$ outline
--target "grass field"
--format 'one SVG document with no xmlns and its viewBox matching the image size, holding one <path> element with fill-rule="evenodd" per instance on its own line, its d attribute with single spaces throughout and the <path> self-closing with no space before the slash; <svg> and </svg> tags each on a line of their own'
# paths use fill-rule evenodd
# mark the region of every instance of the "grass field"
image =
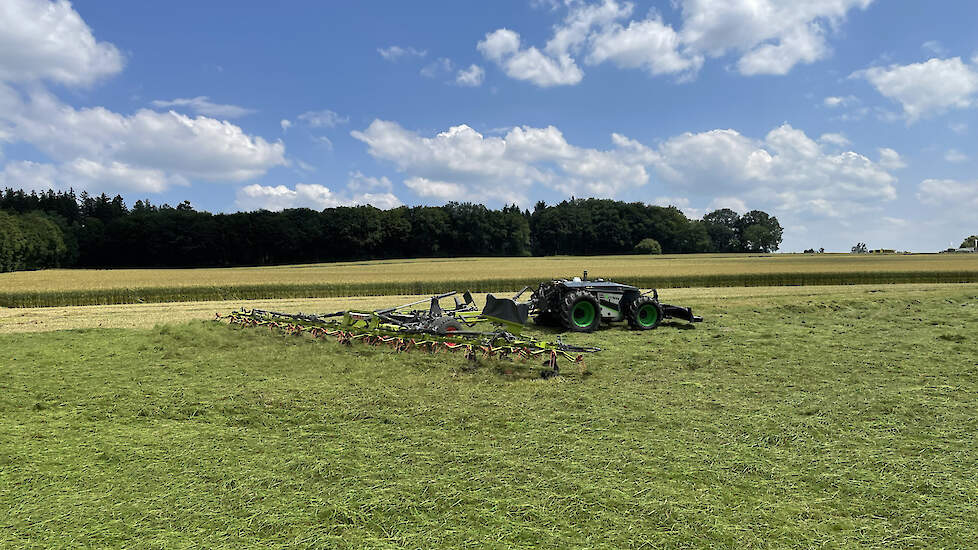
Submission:
<svg viewBox="0 0 978 550">
<path fill-rule="evenodd" d="M 589 359 L 587 372 L 565 367 L 563 376 L 549 380 L 531 378 L 518 363 L 466 362 L 460 355 L 407 353 L 285 336 L 197 321 L 146 328 L 0 334 L 0 547 L 257 548 L 261 547 L 688 548 L 964 548 L 978 540 L 978 284 L 749 289 L 688 289 L 669 292 L 707 318 L 691 331 L 669 326 L 645 333 L 614 329 L 566 338 L 607 348 Z"/>
<path fill-rule="evenodd" d="M 0 274 L 0 307 L 21 307 L 272 298 L 296 298 L 433 293 L 451 289 L 467 289 L 479 292 L 502 289 L 514 289 L 554 277 L 579 275 L 586 268 L 593 277 L 617 278 L 645 287 L 693 287 L 978 282 L 978 255 L 859 255 L 839 254 L 695 255 L 513 258 L 480 258 L 397 260 L 250 268 L 110 270 L 51 270 Z"/>
</svg>

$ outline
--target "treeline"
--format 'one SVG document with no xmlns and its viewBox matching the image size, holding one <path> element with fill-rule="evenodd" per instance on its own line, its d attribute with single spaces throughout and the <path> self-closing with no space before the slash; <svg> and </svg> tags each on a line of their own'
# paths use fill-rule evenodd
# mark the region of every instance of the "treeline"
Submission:
<svg viewBox="0 0 978 550">
<path fill-rule="evenodd" d="M 631 254 L 641 240 L 656 239 L 664 253 L 764 251 L 776 250 L 782 238 L 777 219 L 757 210 L 741 216 L 730 210 L 716 210 L 700 220 L 689 220 L 678 208 L 596 199 L 574 199 L 550 206 L 540 201 L 531 212 L 510 205 L 496 211 L 479 204 L 453 202 L 442 206 L 416 206 L 382 210 L 369 206 L 341 207 L 317 211 L 301 208 L 275 212 L 263 211 L 216 214 L 195 210 L 187 200 L 175 207 L 139 200 L 129 209 L 121 196 L 76 194 L 72 191 L 35 193 L 6 189 L 0 198 L 0 271 L 54 267 L 195 267 L 284 264 L 391 258 L 424 257 Z"/>
</svg>

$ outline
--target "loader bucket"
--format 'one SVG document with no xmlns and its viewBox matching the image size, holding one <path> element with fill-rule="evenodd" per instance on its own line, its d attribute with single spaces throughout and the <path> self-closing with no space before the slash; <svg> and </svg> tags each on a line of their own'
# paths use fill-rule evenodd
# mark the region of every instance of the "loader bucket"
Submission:
<svg viewBox="0 0 978 550">
<path fill-rule="evenodd" d="M 491 294 L 487 294 L 486 303 L 481 315 L 491 321 L 499 323 L 512 328 L 522 328 L 526 323 L 529 313 L 529 304 L 525 303 L 518 304 L 514 300 L 507 298 L 497 298 Z"/>
</svg>

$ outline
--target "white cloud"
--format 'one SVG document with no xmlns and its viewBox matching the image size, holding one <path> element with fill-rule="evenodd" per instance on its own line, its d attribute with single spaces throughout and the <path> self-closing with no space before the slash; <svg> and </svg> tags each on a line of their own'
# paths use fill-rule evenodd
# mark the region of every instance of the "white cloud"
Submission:
<svg viewBox="0 0 978 550">
<path fill-rule="evenodd" d="M 352 191 L 381 191 L 389 194 L 392 190 L 392 182 L 386 177 L 379 178 L 366 176 L 361 171 L 354 171 L 349 173 L 347 188 Z"/>
<path fill-rule="evenodd" d="M 459 70 L 456 77 L 456 84 L 469 87 L 478 87 L 483 83 L 484 77 L 484 71 L 479 65 L 472 64 L 469 68 Z"/>
<path fill-rule="evenodd" d="M 452 62 L 449 58 L 442 57 L 431 62 L 420 70 L 420 75 L 430 78 L 436 78 L 440 76 L 451 72 L 454 66 Z"/>
<path fill-rule="evenodd" d="M 454 199 L 464 197 L 479 200 L 525 203 L 532 186 L 541 185 L 566 195 L 612 197 L 632 196 L 651 181 L 650 171 L 657 175 L 655 190 L 677 189 L 684 201 L 689 194 L 701 197 L 725 197 L 712 202 L 711 207 L 731 206 L 744 211 L 744 199 L 788 213 L 806 213 L 835 217 L 847 212 L 861 212 L 879 208 L 881 204 L 896 198 L 895 177 L 889 172 L 905 166 L 899 154 L 891 149 L 879 149 L 879 162 L 851 150 L 831 151 L 848 145 L 843 136 L 828 134 L 819 142 L 787 124 L 770 131 L 762 140 L 752 139 L 732 130 L 714 130 L 697 134 L 687 133 L 669 139 L 654 149 L 616 133 L 611 136 L 614 147 L 606 151 L 571 145 L 557 128 L 512 127 L 504 136 L 485 136 L 462 124 L 428 138 L 388 121 L 375 120 L 367 129 L 350 133 L 366 144 L 372 157 L 390 161 L 406 176 L 405 185 L 421 196 Z M 687 202 L 674 202 L 684 210 L 700 212 Z M 675 195 L 663 195 L 664 200 L 678 201 Z"/>
<path fill-rule="evenodd" d="M 858 99 L 854 96 L 851 95 L 842 97 L 838 96 L 831 96 L 824 98 L 823 103 L 826 106 L 832 108 L 841 107 L 857 103 Z"/>
<path fill-rule="evenodd" d="M 583 73 L 567 53 L 552 57 L 544 54 L 535 47 L 521 49 L 519 34 L 507 29 L 499 29 L 486 35 L 485 39 L 476 45 L 484 57 L 500 66 L 509 77 L 519 80 L 527 80 L 538 86 L 545 87 L 576 84 L 582 80 Z"/>
<path fill-rule="evenodd" d="M 454 183 L 439 181 L 435 181 L 420 177 L 405 179 L 404 183 L 407 187 L 422 197 L 433 197 L 447 201 L 463 199 L 467 193 L 465 186 Z"/>
<path fill-rule="evenodd" d="M 978 181 L 966 182 L 950 179 L 927 179 L 922 181 L 918 188 L 917 198 L 922 202 L 929 205 L 947 207 L 958 209 L 967 209 L 973 215 L 973 208 L 978 207 Z"/>
<path fill-rule="evenodd" d="M 24 82 L 48 80 L 68 85 L 90 85 L 100 78 L 118 73 L 123 68 L 123 57 L 113 44 L 96 40 L 88 26 L 67 0 L 52 2 L 45 0 L 4 0 L 0 5 L 0 81 L 13 82 Z"/>
<path fill-rule="evenodd" d="M 824 144 L 834 145 L 840 147 L 845 147 L 851 144 L 850 140 L 840 133 L 825 133 L 820 136 L 819 141 Z"/>
<path fill-rule="evenodd" d="M 799 63 L 811 63 L 824 58 L 831 52 L 826 36 L 841 24 L 852 9 L 867 9 L 873 0 L 676 0 L 673 4 L 681 7 L 682 25 L 678 30 L 667 24 L 654 11 L 642 19 L 627 20 L 635 9 L 632 3 L 604 0 L 598 3 L 568 2 L 569 10 L 542 52 L 533 46 L 524 48 L 517 33 L 508 29 L 499 29 L 488 34 L 477 46 L 485 58 L 496 63 L 512 78 L 529 81 L 539 86 L 576 85 L 583 77 L 574 56 L 584 55 L 585 62 L 593 64 L 609 61 L 623 68 L 641 68 L 654 75 L 679 74 L 682 80 L 690 78 L 698 71 L 706 57 L 719 57 L 732 53 L 739 55 L 736 67 L 742 75 L 785 74 Z"/>
<path fill-rule="evenodd" d="M 851 9 L 866 9 L 873 0 L 682 0 L 683 19 L 682 40 L 686 46 L 716 58 L 732 51 L 742 54 L 736 65 L 741 74 L 785 74 L 796 64 L 813 62 L 825 57 L 830 51 L 826 41 L 826 29 L 838 27 Z"/>
<path fill-rule="evenodd" d="M 591 50 L 586 59 L 589 64 L 596 64 L 609 61 L 622 68 L 642 68 L 653 75 L 697 72 L 702 65 L 704 58 L 700 55 L 685 55 L 679 51 L 680 47 L 679 35 L 669 26 L 658 19 L 647 19 L 643 21 L 633 21 L 626 27 L 616 24 L 593 37 L 591 45 Z"/>
<path fill-rule="evenodd" d="M 173 111 L 162 113 L 144 108 L 128 116 L 99 107 L 77 109 L 65 104 L 44 88 L 45 80 L 73 87 L 86 86 L 122 70 L 123 58 L 112 44 L 95 40 L 91 30 L 67 1 L 25 0 L 0 1 L 0 141 L 29 144 L 49 158 L 50 162 L 11 161 L 3 168 L 4 181 L 20 186 L 64 188 L 158 192 L 175 185 L 187 185 L 188 179 L 243 181 L 266 173 L 271 167 L 285 164 L 284 145 L 245 134 L 240 127 L 205 116 L 190 117 Z M 152 102 L 159 107 L 174 106 L 228 118 L 251 112 L 238 106 L 214 104 L 203 96 Z"/>
<path fill-rule="evenodd" d="M 833 154 L 825 152 L 822 146 L 801 131 L 784 124 L 768 133 L 764 140 L 750 139 L 733 130 L 716 130 L 696 134 L 688 133 L 666 140 L 658 150 L 662 160 L 656 164 L 656 173 L 667 182 L 707 195 L 716 195 L 731 191 L 746 195 L 754 201 L 773 205 L 783 212 L 803 212 L 823 216 L 835 216 L 876 206 L 881 202 L 896 199 L 895 179 L 882 165 L 852 151 Z"/>
<path fill-rule="evenodd" d="M 416 49 L 412 47 L 402 47 L 395 45 L 385 48 L 378 48 L 377 50 L 380 55 L 385 59 L 392 62 L 398 61 L 399 59 L 409 57 L 423 57 L 427 55 L 427 51 Z"/>
<path fill-rule="evenodd" d="M 28 191 L 44 191 L 48 189 L 61 189 L 58 168 L 50 164 L 30 161 L 14 161 L 6 164 L 0 172 L 0 188 L 8 187 Z"/>
<path fill-rule="evenodd" d="M 234 105 L 222 104 L 218 104 L 211 102 L 207 96 L 200 96 L 192 98 L 179 98 L 167 101 L 161 100 L 155 100 L 151 102 L 154 107 L 162 108 L 175 107 L 185 107 L 197 114 L 226 119 L 242 117 L 257 112 L 254 110 Z"/>
<path fill-rule="evenodd" d="M 959 163 L 967 161 L 969 158 L 967 155 L 957 150 L 952 148 L 945 153 L 944 157 L 946 161 L 953 163 Z"/>
<path fill-rule="evenodd" d="M 612 135 L 613 149 L 606 151 L 577 147 L 568 143 L 556 127 L 536 128 L 526 126 L 513 128 L 501 137 L 486 137 L 466 125 L 455 126 L 432 137 L 423 137 L 405 129 L 395 122 L 375 120 L 366 130 L 351 132 L 352 136 L 368 145 L 368 151 L 373 157 L 393 162 L 399 171 L 406 173 L 418 193 L 426 192 L 433 196 L 455 192 L 459 188 L 443 185 L 449 184 L 463 188 L 475 200 L 493 199 L 505 202 L 525 203 L 527 189 L 538 183 L 568 194 L 612 197 L 647 184 L 649 177 L 646 167 L 655 157 L 655 153 L 637 142 L 616 134 Z"/>
<path fill-rule="evenodd" d="M 247 211 L 261 209 L 278 211 L 289 208 L 308 208 L 320 210 L 342 206 L 371 205 L 381 209 L 395 208 L 403 204 L 393 193 L 362 193 L 353 195 L 337 194 L 324 185 L 298 183 L 293 190 L 284 185 L 268 186 L 253 184 L 240 188 L 237 193 L 235 203 L 238 208 Z"/>
<path fill-rule="evenodd" d="M 136 167 L 113 161 L 107 164 L 83 158 L 77 158 L 69 162 L 59 165 L 26 161 L 9 162 L 0 173 L 0 187 L 6 186 L 28 190 L 66 189 L 72 188 L 106 192 L 132 191 L 157 193 L 176 185 L 188 185 L 183 177 L 168 175 L 161 170 Z"/>
<path fill-rule="evenodd" d="M 907 165 L 906 163 L 898 152 L 890 148 L 880 148 L 878 150 L 880 158 L 879 165 L 886 170 L 897 170 L 905 168 Z"/>
<path fill-rule="evenodd" d="M 964 122 L 952 122 L 947 126 L 955 133 L 961 135 L 967 133 L 968 129 L 968 124 Z"/>
<path fill-rule="evenodd" d="M 331 110 L 321 110 L 319 111 L 308 111 L 301 114 L 297 117 L 298 120 L 313 128 L 321 128 L 325 127 L 330 128 L 340 125 L 345 124 L 349 122 L 349 117 L 342 116 Z"/>
<path fill-rule="evenodd" d="M 933 58 L 925 62 L 906 65 L 892 65 L 888 67 L 873 67 L 852 73 L 851 78 L 863 78 L 870 82 L 881 94 L 900 103 L 903 108 L 906 119 L 911 123 L 921 118 L 943 113 L 951 109 L 964 109 L 974 105 L 978 91 L 978 69 L 961 61 L 960 56 L 948 59 Z"/>
<path fill-rule="evenodd" d="M 281 126 L 283 132 L 286 132 L 293 124 L 290 120 L 286 119 L 282 119 L 280 122 L 280 126 Z"/>
<path fill-rule="evenodd" d="M 116 113 L 101 107 L 77 109 L 62 103 L 48 93 L 38 91 L 24 99 L 14 90 L 0 86 L 0 127 L 5 127 L 10 140 L 29 143 L 52 159 L 69 167 L 73 161 L 90 162 L 103 167 L 106 178 L 127 173 L 133 176 L 133 188 L 148 189 L 158 182 L 160 189 L 176 178 L 197 178 L 210 181 L 241 181 L 262 175 L 275 166 L 285 164 L 284 145 L 245 134 L 241 128 L 232 124 L 201 116 L 193 118 L 174 112 L 160 113 L 145 109 L 128 116 Z"/>
</svg>

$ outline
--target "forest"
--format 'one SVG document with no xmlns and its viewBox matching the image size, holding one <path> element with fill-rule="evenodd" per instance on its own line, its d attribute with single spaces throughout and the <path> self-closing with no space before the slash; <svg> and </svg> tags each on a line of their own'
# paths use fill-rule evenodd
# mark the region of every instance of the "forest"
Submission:
<svg viewBox="0 0 978 550">
<path fill-rule="evenodd" d="M 304 208 L 215 214 L 196 210 L 187 200 L 174 207 L 139 199 L 129 208 L 123 197 L 50 190 L 40 193 L 6 188 L 0 198 L 0 272 L 58 267 L 211 267 L 269 265 L 391 258 L 632 254 L 648 250 L 648 239 L 655 240 L 661 253 L 742 252 L 771 252 L 779 247 L 783 232 L 777 218 L 757 209 L 741 215 L 729 209 L 714 210 L 698 220 L 689 220 L 678 208 L 594 198 L 566 200 L 552 206 L 539 201 L 530 212 L 513 205 L 494 210 L 481 204 L 451 202 L 442 206 L 404 206 L 384 211 L 371 206 L 336 207 L 318 211 Z"/>
</svg>

